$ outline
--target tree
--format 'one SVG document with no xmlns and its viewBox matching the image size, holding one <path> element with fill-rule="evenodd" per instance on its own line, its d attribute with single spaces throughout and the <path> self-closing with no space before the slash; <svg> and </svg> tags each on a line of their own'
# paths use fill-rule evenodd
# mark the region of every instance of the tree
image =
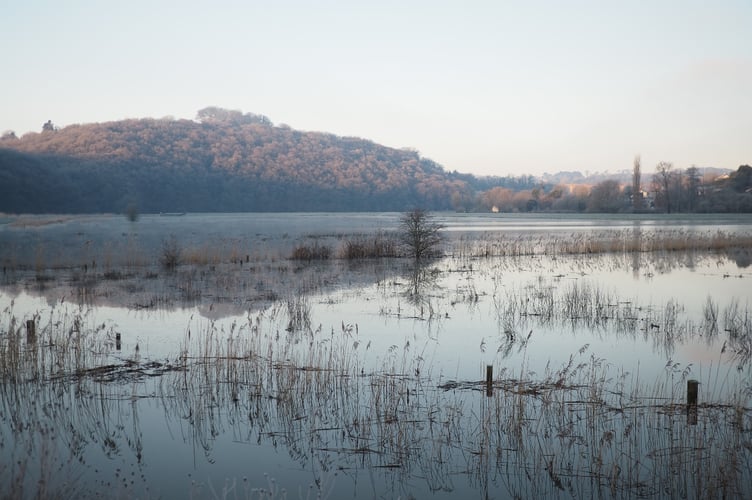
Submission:
<svg viewBox="0 0 752 500">
<path fill-rule="evenodd" d="M 513 211 L 514 207 L 513 201 L 515 192 L 509 188 L 501 187 L 495 187 L 481 194 L 481 203 L 484 209 L 490 210 L 494 207 L 503 212 L 509 212 Z"/>
<path fill-rule="evenodd" d="M 699 169 L 695 165 L 686 170 L 687 184 L 687 193 L 688 211 L 693 212 L 697 211 L 698 199 L 700 195 L 700 176 Z"/>
<path fill-rule="evenodd" d="M 454 210 L 460 212 L 464 212 L 472 210 L 477 204 L 475 197 L 471 191 L 464 186 L 461 187 L 463 188 L 454 190 L 451 195 L 451 205 Z"/>
<path fill-rule="evenodd" d="M 748 165 L 740 165 L 736 172 L 732 173 L 730 177 L 732 186 L 735 191 L 742 193 L 748 190 L 752 185 L 752 168 Z"/>
<path fill-rule="evenodd" d="M 272 125 L 271 120 L 264 115 L 249 113 L 243 113 L 239 110 L 230 110 L 214 106 L 210 106 L 197 111 L 197 119 L 203 123 L 228 123 L 237 125 L 248 124 L 255 124 Z"/>
<path fill-rule="evenodd" d="M 405 207 L 420 206 L 430 210 L 443 210 L 451 207 L 452 193 L 460 193 L 455 199 L 467 209 L 475 208 L 475 191 L 465 179 L 448 173 L 434 163 L 409 153 L 364 140 L 321 133 L 286 130 L 262 124 L 262 118 L 216 108 L 206 110 L 200 115 L 210 121 L 200 123 L 190 120 L 133 119 L 97 124 L 72 125 L 53 132 L 29 133 L 18 139 L 0 139 L 0 162 L 18 163 L 11 158 L 20 154 L 36 168 L 18 169 L 18 175 L 11 175 L 7 168 L 0 167 L 0 187 L 3 193 L 16 193 L 12 197 L 0 195 L 0 211 L 20 211 L 23 202 L 23 211 L 48 212 L 123 212 L 133 195 L 140 212 L 267 211 L 315 210 L 320 211 L 404 211 Z M 33 204 L 20 194 L 32 185 L 34 189 Z M 224 113 L 226 121 L 218 120 Z"/>
<path fill-rule="evenodd" d="M 434 221 L 431 215 L 427 211 L 417 208 L 403 214 L 400 223 L 400 233 L 399 238 L 401 242 L 407 249 L 407 253 L 417 261 L 439 254 L 439 246 L 442 240 L 441 230 L 444 226 Z"/>
<path fill-rule="evenodd" d="M 601 212 L 614 213 L 620 211 L 624 205 L 620 185 L 618 181 L 614 180 L 605 180 L 592 187 L 587 204 L 587 212 Z"/>
<path fill-rule="evenodd" d="M 136 222 L 139 218 L 139 213 L 137 205 L 133 201 L 127 205 L 125 213 L 127 219 L 131 222 Z"/>
<path fill-rule="evenodd" d="M 643 200 L 641 186 L 641 160 L 639 155 L 635 157 L 633 165 L 632 188 L 632 206 L 634 211 L 639 213 L 643 208 Z"/>
<path fill-rule="evenodd" d="M 661 161 L 656 167 L 656 173 L 653 177 L 653 186 L 656 192 L 656 201 L 663 205 L 667 213 L 671 213 L 672 207 L 671 191 L 672 189 L 672 181 L 674 176 L 672 163 Z"/>
</svg>

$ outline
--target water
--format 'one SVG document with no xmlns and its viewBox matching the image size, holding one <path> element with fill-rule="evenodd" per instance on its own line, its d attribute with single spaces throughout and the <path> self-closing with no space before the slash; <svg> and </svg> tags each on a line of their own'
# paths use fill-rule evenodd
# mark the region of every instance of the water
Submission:
<svg viewBox="0 0 752 500">
<path fill-rule="evenodd" d="M 660 451 L 687 440 L 714 438 L 701 463 L 687 457 L 686 474 L 722 468 L 727 460 L 750 461 L 749 448 L 735 446 L 730 438 L 750 441 L 749 344 L 750 270 L 728 254 L 680 252 L 474 258 L 467 255 L 467 242 L 503 235 L 554 234 L 558 239 L 640 229 L 640 238 L 654 238 L 664 232 L 749 234 L 752 225 L 742 218 L 525 217 L 441 214 L 453 254 L 417 271 L 404 261 L 357 264 L 339 261 L 320 264 L 292 263 L 284 258 L 295 244 L 315 239 L 335 245 L 351 234 L 395 229 L 399 214 L 189 214 L 183 217 L 146 216 L 134 225 L 117 216 L 93 216 L 33 227 L 0 226 L 4 264 L 19 267 L 5 276 L 0 305 L 5 311 L 0 335 L 8 341 L 12 316 L 24 321 L 36 314 L 41 332 L 71 331 L 79 314 L 85 331 L 97 331 L 84 351 L 100 366 L 117 366 L 110 379 L 84 371 L 71 378 L 25 381 L 22 392 L 4 391 L 0 432 L 5 463 L 41 464 L 60 491 L 62 479 L 73 478 L 71 490 L 115 496 L 223 498 L 250 498 L 263 489 L 286 488 L 288 498 L 312 491 L 330 497 L 580 496 L 594 494 L 591 478 L 604 485 L 605 496 L 630 496 L 638 482 L 658 495 L 663 483 L 680 492 L 684 486 Z M 163 237 L 174 233 L 184 247 L 219 247 L 227 263 L 205 264 L 167 276 L 156 267 L 128 264 L 135 254 L 154 262 Z M 52 271 L 36 267 L 39 252 L 59 266 L 98 261 L 96 274 L 124 267 L 132 278 L 101 280 L 80 306 L 80 268 Z M 688 377 L 701 382 L 700 426 L 687 426 L 672 404 L 682 401 Z M 652 464 L 658 483 L 650 485 L 636 465 L 632 476 L 610 477 L 583 457 L 598 448 L 601 462 L 629 470 L 629 456 Z M 494 366 L 497 384 L 493 398 L 486 398 L 482 383 L 487 365 Z M 134 307 L 154 296 L 169 297 L 152 308 Z M 203 291 L 205 296 L 181 300 L 188 285 Z M 5 465 L 0 478 L 18 477 L 18 467 Z M 714 327 L 706 320 L 709 303 L 718 312 Z M 739 484 L 749 484 L 749 467 L 738 476 Z M 712 428 L 719 417 L 731 427 Z M 114 347 L 114 333 L 122 335 L 119 350 Z M 642 434 L 628 431 L 635 422 Z M 40 273 L 53 279 L 39 282 Z"/>
</svg>

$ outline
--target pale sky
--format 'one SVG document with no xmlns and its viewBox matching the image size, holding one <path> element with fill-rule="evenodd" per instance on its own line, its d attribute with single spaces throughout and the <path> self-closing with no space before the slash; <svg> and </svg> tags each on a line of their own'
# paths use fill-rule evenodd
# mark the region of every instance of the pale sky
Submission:
<svg viewBox="0 0 752 500">
<path fill-rule="evenodd" d="M 677 168 L 713 166 L 733 169 L 752 162 L 752 0 L 610 1 L 446 1 L 368 0 L 307 1 L 82 1 L 0 0 L 0 44 L 3 50 L 0 77 L 0 131 L 37 132 L 48 119 L 58 126 L 144 117 L 195 118 L 197 110 L 210 105 L 267 115 L 275 124 L 286 124 L 296 129 L 361 137 L 390 147 L 411 147 L 450 170 L 483 175 L 515 175 L 574 170 L 595 172 L 631 169 L 635 154 L 642 157 L 643 172 L 651 172 L 659 161 L 672 161 Z"/>
</svg>

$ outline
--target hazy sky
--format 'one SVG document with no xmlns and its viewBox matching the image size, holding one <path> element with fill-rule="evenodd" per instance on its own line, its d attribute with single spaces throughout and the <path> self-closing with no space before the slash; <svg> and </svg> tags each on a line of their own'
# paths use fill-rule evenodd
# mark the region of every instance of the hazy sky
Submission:
<svg viewBox="0 0 752 500">
<path fill-rule="evenodd" d="M 640 153 L 645 173 L 663 159 L 682 169 L 692 165 L 734 168 L 752 161 L 752 1 L 565 1 L 390 1 L 189 1 L 0 1 L 0 45 L 3 49 L 0 77 L 0 131 L 37 132 L 49 118 L 58 126 L 144 117 L 194 118 L 199 109 L 211 105 L 261 114 L 293 128 L 362 137 L 391 147 L 412 147 L 451 170 L 492 175 L 538 174 L 563 170 L 597 171 L 631 169 L 634 156 Z"/>
</svg>

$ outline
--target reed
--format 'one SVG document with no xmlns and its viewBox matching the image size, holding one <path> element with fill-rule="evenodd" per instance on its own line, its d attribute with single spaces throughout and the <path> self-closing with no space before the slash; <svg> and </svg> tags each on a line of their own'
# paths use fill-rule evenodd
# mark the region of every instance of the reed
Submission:
<svg viewBox="0 0 752 500">
<path fill-rule="evenodd" d="M 174 270 L 182 262 L 183 256 L 183 250 L 182 246 L 178 241 L 174 235 L 163 241 L 159 259 L 160 263 L 165 269 Z"/>
<path fill-rule="evenodd" d="M 425 385 L 426 379 L 409 375 L 416 358 L 409 345 L 390 347 L 378 370 L 364 376 L 359 364 L 342 363 L 359 348 L 354 344 L 342 351 L 329 347 L 300 359 L 288 348 L 278 353 L 286 362 L 274 363 L 276 349 L 265 349 L 270 356 L 261 363 L 272 368 L 275 376 L 253 378 L 266 381 L 266 385 L 253 384 L 254 396 L 237 400 L 251 402 L 257 416 L 252 419 L 262 429 L 276 421 L 285 423 L 259 435 L 283 442 L 306 463 L 315 458 L 331 465 L 332 453 L 337 455 L 341 467 L 363 466 L 374 467 L 398 483 L 416 475 L 429 479 L 433 488 L 447 487 L 446 479 L 462 470 L 469 475 L 486 473 L 502 478 L 509 494 L 630 496 L 637 491 L 658 493 L 668 479 L 677 492 L 707 491 L 685 484 L 690 479 L 704 488 L 720 487 L 728 493 L 743 492 L 750 472 L 727 478 L 716 470 L 705 470 L 705 460 L 694 460 L 695 449 L 676 444 L 702 438 L 680 418 L 682 396 L 671 389 L 688 376 L 689 369 L 668 365 L 665 380 L 644 388 L 635 380 L 627 384 L 628 374 L 619 374 L 615 382 L 604 360 L 589 356 L 585 345 L 568 363 L 537 380 L 523 367 L 518 376 L 503 370 L 495 382 L 495 394 L 487 405 L 485 397 L 473 397 L 482 392 L 483 382 L 444 382 L 435 391 Z M 750 410 L 741 406 L 730 407 L 710 401 L 701 408 L 700 422 L 716 421 L 724 412 L 742 416 L 742 426 L 750 426 Z M 745 452 L 723 445 L 711 435 L 704 448 L 720 464 L 742 458 Z M 471 401 L 482 401 L 479 411 L 462 411 Z M 674 436 L 666 440 L 662 419 L 667 419 Z M 689 467 L 675 480 L 677 459 Z M 213 383 L 191 383 L 187 387 L 220 386 L 220 380 Z M 248 363 L 227 355 L 228 363 Z M 640 465 L 649 459 L 657 470 Z M 705 424 L 703 439 L 713 432 Z M 462 460 L 460 450 L 472 450 Z M 335 342 L 334 334 L 320 341 Z M 677 448 L 665 456 L 661 450 Z M 439 458 L 425 461 L 426 455 Z M 265 335 L 270 342 L 275 335 Z"/>
<path fill-rule="evenodd" d="M 84 488 L 76 480 L 80 468 L 62 469 L 62 465 L 84 460 L 93 445 L 112 458 L 129 449 L 135 458 L 145 453 L 136 416 L 140 401 L 161 405 L 169 431 L 182 436 L 210 461 L 220 433 L 231 433 L 241 442 L 266 442 L 283 449 L 314 476 L 314 494 L 328 495 L 334 482 L 351 481 L 346 472 L 366 470 L 389 490 L 381 496 L 400 497 L 418 482 L 433 491 L 451 491 L 461 479 L 483 492 L 518 497 L 666 496 L 748 496 L 750 480 L 749 431 L 752 427 L 751 388 L 730 386 L 716 373 L 700 377 L 703 390 L 694 425 L 688 424 L 683 388 L 693 369 L 670 361 L 659 379 L 644 381 L 637 375 L 619 372 L 584 346 L 561 365 L 535 374 L 526 366 L 524 353 L 534 327 L 587 327 L 647 338 L 670 357 L 675 345 L 704 334 L 733 352 L 744 370 L 752 348 L 748 305 L 738 301 L 720 307 L 710 296 L 696 318 L 689 318 L 681 302 L 643 303 L 584 277 L 569 281 L 542 273 L 536 259 L 527 260 L 532 279 L 519 285 L 503 282 L 504 271 L 522 261 L 509 258 L 490 270 L 464 258 L 427 269 L 427 274 L 440 275 L 459 263 L 463 278 L 446 299 L 434 280 L 427 289 L 384 272 L 376 289 L 398 304 L 396 310 L 384 305 L 385 316 L 425 320 L 444 317 L 444 306 L 475 308 L 487 298 L 475 279 L 495 271 L 492 299 L 502 348 L 523 353 L 521 366 L 498 369 L 490 399 L 483 380 L 448 380 L 434 372 L 414 337 L 378 353 L 361 339 L 358 325 L 344 321 L 332 329 L 317 326 L 309 292 L 322 289 L 330 278 L 311 265 L 285 261 L 256 263 L 237 273 L 238 264 L 224 263 L 213 269 L 180 268 L 156 280 L 185 298 L 198 300 L 211 288 L 217 301 L 241 291 L 264 305 L 246 309 L 246 318 L 229 325 L 209 321 L 190 328 L 175 353 L 157 361 L 135 355 L 113 357 L 115 326 L 95 324 L 87 307 L 16 317 L 11 303 L 0 321 L 0 375 L 2 379 L 0 437 L 4 443 L 18 443 L 8 467 L 0 469 L 1 484 L 17 484 L 11 492 L 41 491 L 50 497 Z M 231 479 L 223 485 L 206 480 L 184 486 L 194 497 L 292 495 L 277 482 L 260 484 Z M 89 281 L 91 273 L 78 271 L 81 289 L 124 285 L 131 273 Z M 23 327 L 30 318 L 38 327 L 38 341 L 28 344 Z M 608 255 L 598 262 L 621 267 L 623 258 Z M 333 275 L 348 264 L 321 263 Z M 28 470 L 41 469 L 45 484 L 39 483 Z M 122 426 L 123 415 L 134 415 L 131 428 Z M 542 248 L 543 240 L 530 240 L 531 247 Z"/>
<path fill-rule="evenodd" d="M 35 349 L 13 344 L 23 324 L 8 309 L 3 316 L 2 354 L 3 370 L 2 415 L 25 416 L 38 424 L 26 427 L 3 421 L 1 435 L 38 450 L 43 435 L 62 434 L 66 445 L 56 450 L 43 467 L 49 475 L 52 495 L 67 491 L 56 464 L 64 461 L 64 449 L 83 459 L 90 439 L 115 457 L 124 446 L 138 456 L 144 452 L 136 417 L 131 428 L 121 425 L 123 413 L 134 415 L 139 399 L 150 399 L 162 405 L 170 432 L 184 436 L 211 459 L 218 432 L 280 445 L 316 478 L 313 494 L 330 495 L 335 482 L 327 471 L 368 469 L 383 480 L 385 496 L 399 496 L 421 477 L 429 490 L 452 490 L 452 482 L 463 476 L 479 489 L 511 496 L 659 496 L 669 492 L 691 497 L 720 492 L 732 498 L 746 495 L 750 482 L 750 449 L 740 446 L 752 425 L 749 388 L 731 388 L 732 399 L 715 400 L 713 394 L 703 395 L 695 425 L 687 425 L 682 387 L 692 369 L 667 363 L 664 378 L 645 385 L 636 375 L 611 372 L 612 367 L 584 346 L 565 363 L 536 376 L 523 364 L 515 371 L 503 367 L 494 380 L 492 398 L 485 396 L 485 381 L 450 381 L 434 375 L 425 365 L 425 350 L 407 341 L 376 354 L 361 343 L 357 326 L 343 323 L 340 329 L 285 331 L 290 320 L 287 301 L 283 301 L 228 327 L 211 322 L 189 329 L 169 364 L 140 359 L 114 368 L 109 360 L 111 328 L 91 323 L 86 311 L 53 314 L 42 322 L 40 341 Z M 275 481 L 262 485 L 231 479 L 223 485 L 204 481 L 183 486 L 195 497 L 283 495 L 286 489 Z M 31 468 L 33 452 L 18 446 L 19 459 Z M 20 469 L 0 472 L 3 478 L 22 477 Z M 702 386 L 713 386 L 713 379 L 702 379 Z M 76 466 L 66 477 L 76 478 Z M 123 400 L 123 388 L 132 394 Z M 48 408 L 68 408 L 49 413 Z M 365 363 L 369 354 L 376 362 Z"/>
<path fill-rule="evenodd" d="M 372 235 L 363 235 L 350 237 L 343 242 L 338 253 L 339 258 L 350 260 L 388 258 L 401 256 L 395 235 L 384 231 L 379 231 Z"/>
<path fill-rule="evenodd" d="M 456 258 L 465 259 L 499 257 L 515 257 L 537 255 L 548 255 L 546 256 L 619 253 L 625 254 L 670 252 L 675 253 L 710 253 L 723 254 L 735 259 L 749 259 L 745 250 L 752 247 L 752 235 L 721 231 L 707 232 L 700 232 L 681 229 L 672 229 L 659 232 L 624 230 L 610 230 L 587 232 L 574 232 L 569 234 L 553 233 L 544 235 L 532 233 L 512 234 L 486 233 L 480 235 L 462 236 L 452 242 L 451 255 Z"/>
<path fill-rule="evenodd" d="M 322 260 L 326 260 L 330 259 L 332 255 L 332 251 L 331 247 L 316 243 L 312 245 L 301 244 L 294 247 L 291 254 L 290 259 L 303 261 Z"/>
</svg>

